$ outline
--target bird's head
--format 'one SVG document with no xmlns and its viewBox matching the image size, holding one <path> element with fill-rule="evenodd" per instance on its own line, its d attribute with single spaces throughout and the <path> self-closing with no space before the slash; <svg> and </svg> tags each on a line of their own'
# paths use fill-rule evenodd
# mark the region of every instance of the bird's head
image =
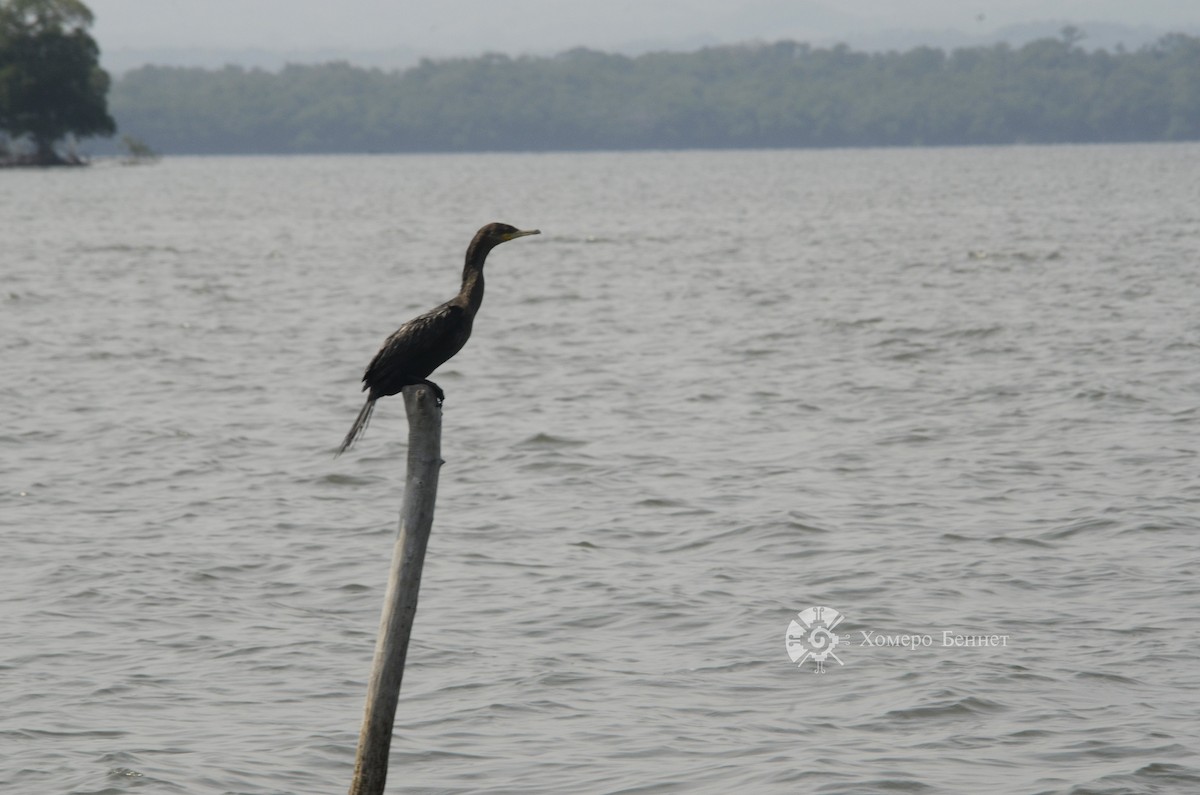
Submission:
<svg viewBox="0 0 1200 795">
<path fill-rule="evenodd" d="M 540 230 L 521 230 L 505 223 L 490 223 L 480 229 L 476 236 L 476 241 L 486 244 L 491 247 L 513 239 L 525 236 L 540 234 Z"/>
</svg>

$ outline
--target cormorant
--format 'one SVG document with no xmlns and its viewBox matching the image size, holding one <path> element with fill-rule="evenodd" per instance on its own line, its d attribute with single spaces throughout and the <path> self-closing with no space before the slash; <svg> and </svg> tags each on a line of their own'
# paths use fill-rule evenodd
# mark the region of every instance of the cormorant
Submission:
<svg viewBox="0 0 1200 795">
<path fill-rule="evenodd" d="M 481 305 L 484 291 L 483 267 L 488 253 L 499 244 L 519 237 L 540 234 L 540 230 L 520 230 L 504 223 L 492 223 L 480 228 L 467 249 L 461 289 L 454 298 L 404 324 L 387 338 L 364 372 L 362 389 L 369 392 L 366 401 L 338 451 L 338 455 L 346 451 L 365 430 L 375 403 L 381 397 L 397 394 L 407 385 L 422 383 L 431 387 L 440 403 L 444 398 L 443 390 L 427 378 L 433 371 L 461 350 L 470 336 L 474 318 Z"/>
</svg>

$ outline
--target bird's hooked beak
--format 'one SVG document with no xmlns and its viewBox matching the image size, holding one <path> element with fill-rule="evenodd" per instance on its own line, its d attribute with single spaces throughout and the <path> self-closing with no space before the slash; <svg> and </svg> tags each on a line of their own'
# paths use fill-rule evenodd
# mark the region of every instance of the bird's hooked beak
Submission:
<svg viewBox="0 0 1200 795">
<path fill-rule="evenodd" d="M 501 240 L 507 242 L 507 241 L 521 237 L 540 234 L 540 230 L 535 229 L 533 230 L 519 230 L 501 235 Z"/>
</svg>

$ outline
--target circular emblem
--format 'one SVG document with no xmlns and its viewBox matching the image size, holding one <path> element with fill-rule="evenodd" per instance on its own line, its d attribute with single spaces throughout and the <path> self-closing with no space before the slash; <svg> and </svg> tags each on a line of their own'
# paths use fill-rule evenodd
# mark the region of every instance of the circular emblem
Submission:
<svg viewBox="0 0 1200 795">
<path fill-rule="evenodd" d="M 839 637 L 833 630 L 845 617 L 834 609 L 826 607 L 810 607 L 800 612 L 789 624 L 785 638 L 785 646 L 790 659 L 799 666 L 803 666 L 804 662 L 811 658 L 815 665 L 817 673 L 824 673 L 824 662 L 831 657 L 840 664 L 844 664 L 837 656 L 834 651 L 839 642 Z"/>
</svg>

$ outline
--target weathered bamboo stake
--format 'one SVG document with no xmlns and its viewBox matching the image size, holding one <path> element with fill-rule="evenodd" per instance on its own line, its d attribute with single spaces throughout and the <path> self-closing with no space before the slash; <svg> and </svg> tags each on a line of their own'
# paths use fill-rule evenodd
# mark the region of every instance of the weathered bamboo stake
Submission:
<svg viewBox="0 0 1200 795">
<path fill-rule="evenodd" d="M 407 472 L 399 528 L 393 551 L 393 558 L 369 684 L 353 779 L 348 795 L 382 795 L 385 787 L 391 738 L 409 639 L 416 611 L 421 574 L 433 517 L 440 465 L 441 410 L 431 388 L 420 383 L 403 389 L 409 425 Z"/>
</svg>

